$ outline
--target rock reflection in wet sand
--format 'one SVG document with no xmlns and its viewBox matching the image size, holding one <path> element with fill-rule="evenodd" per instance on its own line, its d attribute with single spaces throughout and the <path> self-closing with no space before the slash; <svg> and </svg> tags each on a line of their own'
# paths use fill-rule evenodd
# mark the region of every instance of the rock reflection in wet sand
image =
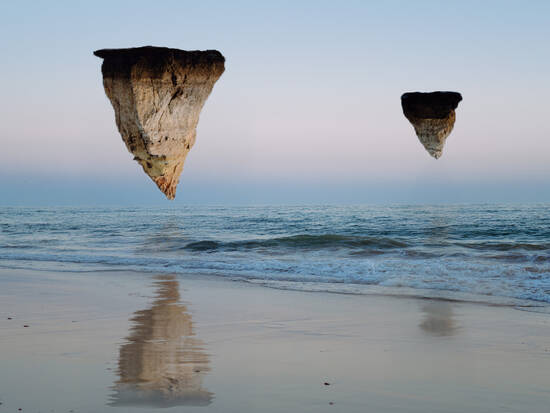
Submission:
<svg viewBox="0 0 550 413">
<path fill-rule="evenodd" d="M 115 384 L 109 405 L 114 406 L 143 405 L 148 406 L 165 407 L 181 405 L 209 405 L 214 395 L 202 386 L 203 377 L 209 370 L 209 356 L 205 353 L 202 341 L 194 337 L 192 319 L 185 306 L 180 303 L 179 284 L 174 276 L 158 276 L 155 282 L 157 288 L 155 300 L 149 309 L 137 311 L 131 321 L 133 325 L 125 343 L 120 348 L 118 368 L 119 379 Z"/>
<path fill-rule="evenodd" d="M 458 328 L 457 328 L 452 307 L 450 303 L 446 301 L 431 301 L 423 306 L 422 310 L 424 314 L 424 318 L 419 327 L 426 333 L 437 336 L 450 336 L 456 334 Z"/>
</svg>

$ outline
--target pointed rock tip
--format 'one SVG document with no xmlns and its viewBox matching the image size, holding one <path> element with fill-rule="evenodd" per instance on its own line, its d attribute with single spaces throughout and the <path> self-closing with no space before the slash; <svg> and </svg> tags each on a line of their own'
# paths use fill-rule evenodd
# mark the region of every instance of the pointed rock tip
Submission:
<svg viewBox="0 0 550 413">
<path fill-rule="evenodd" d="M 177 185 L 179 180 L 174 181 L 170 181 L 163 177 L 157 177 L 152 179 L 160 190 L 163 192 L 168 200 L 175 200 Z"/>
</svg>

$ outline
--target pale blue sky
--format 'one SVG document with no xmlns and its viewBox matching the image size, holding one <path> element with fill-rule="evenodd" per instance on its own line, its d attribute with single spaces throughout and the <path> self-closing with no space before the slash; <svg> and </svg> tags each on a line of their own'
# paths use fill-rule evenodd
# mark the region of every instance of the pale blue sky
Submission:
<svg viewBox="0 0 550 413">
<path fill-rule="evenodd" d="M 202 111 L 196 144 L 186 162 L 175 203 L 430 203 L 451 202 L 550 201 L 550 124 L 547 120 L 550 91 L 550 1 L 284 1 L 265 3 L 254 1 L 177 1 L 3 2 L 0 6 L 0 73 L 2 88 L 0 135 L 3 156 L 0 165 L 0 204 L 42 205 L 63 204 L 169 204 L 126 150 L 117 132 L 112 109 L 101 84 L 100 60 L 91 54 L 98 48 L 152 45 L 191 49 L 219 49 L 226 57 L 226 69 Z M 457 110 L 457 122 L 440 160 L 429 158 L 400 109 L 400 94 L 416 90 L 457 90 L 464 98 Z"/>
</svg>

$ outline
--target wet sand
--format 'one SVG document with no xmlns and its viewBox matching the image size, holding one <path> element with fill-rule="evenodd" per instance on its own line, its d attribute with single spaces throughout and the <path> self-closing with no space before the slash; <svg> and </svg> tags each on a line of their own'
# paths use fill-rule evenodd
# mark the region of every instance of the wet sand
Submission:
<svg viewBox="0 0 550 413">
<path fill-rule="evenodd" d="M 550 315 L 511 308 L 436 300 L 284 291 L 210 277 L 195 277 L 124 272 L 74 273 L 0 269 L 0 411 L 59 412 L 128 412 L 137 411 L 264 412 L 547 412 L 550 404 Z"/>
</svg>

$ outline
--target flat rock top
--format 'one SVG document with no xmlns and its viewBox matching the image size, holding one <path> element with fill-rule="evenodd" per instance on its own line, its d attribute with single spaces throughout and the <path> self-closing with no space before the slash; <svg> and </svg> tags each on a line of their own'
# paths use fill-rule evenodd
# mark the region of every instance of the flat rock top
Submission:
<svg viewBox="0 0 550 413">
<path fill-rule="evenodd" d="M 401 96 L 401 100 L 402 106 L 405 116 L 411 115 L 418 118 L 432 118 L 441 119 L 447 117 L 451 111 L 457 107 L 462 98 L 461 94 L 457 92 L 441 91 L 434 92 L 427 93 L 419 92 L 412 92 L 406 93 Z"/>
<path fill-rule="evenodd" d="M 224 70 L 225 57 L 217 50 L 195 51 L 188 51 L 163 47 L 145 46 L 145 47 L 114 49 L 102 49 L 94 51 L 94 55 L 104 59 L 102 67 L 103 76 L 129 76 L 131 68 L 135 65 L 139 63 L 141 67 L 145 69 L 148 77 L 162 77 L 174 62 L 184 67 L 188 67 L 195 72 L 201 72 L 209 76 L 209 74 L 216 74 L 218 78 Z"/>
<path fill-rule="evenodd" d="M 135 61 L 137 59 L 146 58 L 149 60 L 164 60 L 167 58 L 175 58 L 193 61 L 194 60 L 202 61 L 223 62 L 226 60 L 218 50 L 194 51 L 188 51 L 172 48 L 149 46 L 145 46 L 143 47 L 112 49 L 101 49 L 93 52 L 95 56 L 105 59 L 113 58 L 124 59 L 131 61 Z"/>
</svg>

